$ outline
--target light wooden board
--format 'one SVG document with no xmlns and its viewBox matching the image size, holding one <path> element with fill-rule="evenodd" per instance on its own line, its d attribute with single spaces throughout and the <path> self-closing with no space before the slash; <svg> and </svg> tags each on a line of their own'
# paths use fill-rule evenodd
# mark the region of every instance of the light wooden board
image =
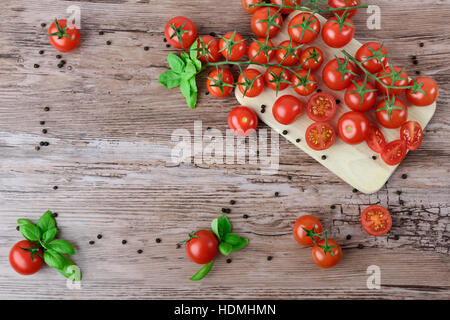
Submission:
<svg viewBox="0 0 450 320">
<path fill-rule="evenodd" d="M 398 166 L 389 166 L 364 143 L 357 145 L 348 145 L 338 138 L 333 146 L 327 150 L 316 151 L 308 147 L 304 137 L 307 128 L 312 122 L 304 111 L 301 117 L 291 125 L 283 125 L 274 119 L 272 112 L 272 106 L 278 98 L 284 95 L 293 95 L 297 97 L 303 102 L 305 107 L 309 97 L 303 97 L 297 94 L 291 86 L 279 92 L 278 97 L 273 89 L 266 87 L 261 95 L 254 98 L 244 97 L 240 90 L 235 90 L 235 94 L 240 104 L 250 107 L 257 113 L 259 118 L 280 134 L 286 129 L 289 133 L 283 136 L 353 187 L 365 193 L 370 194 L 379 191 Z M 336 115 L 330 122 L 336 130 L 338 120 L 341 115 L 351 110 L 345 105 L 344 98 L 345 90 L 340 91 L 330 90 L 322 81 L 322 71 L 327 62 L 337 57 L 345 57 L 341 50 L 345 50 L 354 56 L 362 44 L 354 39 L 343 48 L 335 49 L 326 45 L 320 34 L 313 42 L 306 44 L 302 49 L 312 46 L 316 46 L 322 50 L 324 55 L 324 62 L 320 68 L 313 73 L 319 83 L 318 88 L 330 93 L 342 102 L 338 104 Z M 419 107 L 411 105 L 404 96 L 398 97 L 408 105 L 408 120 L 418 121 L 424 129 L 435 113 L 436 103 L 426 107 Z M 297 11 L 290 14 L 284 22 L 281 30 L 277 36 L 272 39 L 275 46 L 285 40 L 289 40 L 288 27 L 290 20 L 302 11 Z M 399 138 L 399 129 L 391 129 L 381 128 L 388 142 Z M 377 123 L 374 111 L 375 107 L 366 113 L 372 123 Z M 253 68 L 265 73 L 265 67 L 252 65 L 248 68 Z M 327 19 L 320 15 L 316 15 L 323 26 Z M 261 105 L 266 105 L 265 113 L 261 113 Z M 322 155 L 326 155 L 326 160 L 322 159 Z M 373 160 L 374 154 L 378 159 Z M 378 97 L 378 102 L 383 98 Z M 280 157 L 284 153 L 280 151 Z M 300 138 L 300 142 L 295 141 Z"/>
</svg>

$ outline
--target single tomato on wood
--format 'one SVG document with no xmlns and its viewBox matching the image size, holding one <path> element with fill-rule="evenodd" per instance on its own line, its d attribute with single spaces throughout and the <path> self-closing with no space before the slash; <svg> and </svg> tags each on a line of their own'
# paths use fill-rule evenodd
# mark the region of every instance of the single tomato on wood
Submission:
<svg viewBox="0 0 450 320">
<path fill-rule="evenodd" d="M 174 47 L 178 49 L 185 49 L 189 48 L 194 42 L 197 38 L 197 28 L 195 24 L 189 19 L 182 16 L 178 16 L 169 20 L 165 27 L 165 36 L 169 44 Z"/>
<path fill-rule="evenodd" d="M 256 113 L 251 109 L 247 107 L 243 106 L 238 106 L 231 110 L 229 114 L 227 119 L 229 127 L 233 132 L 239 136 L 247 136 L 253 134 L 256 130 L 258 123 L 258 119 Z"/>
<path fill-rule="evenodd" d="M 218 247 L 219 243 L 216 237 L 211 231 L 201 230 L 190 236 L 190 240 L 186 244 L 186 253 L 189 259 L 195 263 L 200 264 L 205 264 L 213 260 L 217 255 L 219 251 Z"/>
<path fill-rule="evenodd" d="M 272 112 L 275 119 L 280 123 L 284 125 L 289 125 L 296 121 L 301 114 L 303 109 L 302 102 L 297 98 L 291 95 L 284 95 L 276 100 L 272 108 Z"/>
<path fill-rule="evenodd" d="M 20 274 L 25 275 L 30 275 L 35 273 L 40 270 L 44 262 L 42 256 L 43 258 L 43 250 L 39 245 L 28 240 L 22 240 L 15 244 L 10 251 L 9 256 L 9 261 L 11 266 L 14 270 Z"/>
<path fill-rule="evenodd" d="M 392 224 L 392 219 L 390 214 L 388 210 L 382 206 L 376 205 L 372 205 L 363 210 L 361 217 L 361 222 L 362 226 L 367 233 L 374 236 L 380 236 L 385 234 L 391 230 Z"/>
<path fill-rule="evenodd" d="M 59 51 L 64 52 L 69 52 L 77 48 L 80 42 L 81 36 L 80 32 L 77 28 L 73 23 L 69 25 L 67 24 L 67 20 L 63 19 L 55 20 L 50 26 L 48 31 L 48 35 L 50 43 Z"/>
<path fill-rule="evenodd" d="M 319 219 L 311 215 L 304 215 L 299 218 L 296 221 L 293 228 L 293 234 L 296 241 L 300 244 L 307 246 L 311 246 L 314 244 L 312 239 L 304 229 L 307 229 L 308 231 L 312 231 L 317 234 L 322 233 L 323 229 L 322 225 Z M 317 237 L 314 239 L 317 241 L 321 240 Z"/>
</svg>

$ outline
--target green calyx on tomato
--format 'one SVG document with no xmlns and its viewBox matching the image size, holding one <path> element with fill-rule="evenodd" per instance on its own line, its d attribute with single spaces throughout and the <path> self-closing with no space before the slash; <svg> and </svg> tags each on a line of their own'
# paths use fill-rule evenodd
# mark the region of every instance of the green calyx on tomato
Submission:
<svg viewBox="0 0 450 320">
<path fill-rule="evenodd" d="M 368 76 L 367 75 L 364 77 L 364 81 L 362 85 L 360 87 L 358 84 L 355 80 L 352 80 L 352 81 L 356 88 L 355 90 L 351 90 L 347 92 L 350 93 L 354 93 L 359 95 L 360 97 L 360 106 L 362 106 L 364 102 L 364 98 L 367 93 L 372 92 L 377 92 L 378 90 L 374 88 L 375 89 L 366 89 L 367 84 L 368 80 Z"/>
<path fill-rule="evenodd" d="M 419 83 L 416 78 L 415 80 L 414 78 L 413 83 L 413 84 L 410 89 L 411 89 L 412 93 L 414 94 L 419 92 L 425 95 L 425 96 L 429 96 L 428 95 L 422 88 L 424 85 L 424 83 Z"/>
<path fill-rule="evenodd" d="M 243 95 L 244 98 L 246 96 L 248 91 L 252 89 L 255 84 L 255 82 L 264 74 L 260 73 L 256 75 L 251 79 L 246 75 L 246 71 L 250 70 L 253 70 L 251 69 L 247 69 L 247 70 L 241 73 L 241 74 L 239 78 L 243 80 L 243 81 L 240 82 L 236 82 L 236 85 L 241 86 L 244 88 Z"/>
<path fill-rule="evenodd" d="M 394 95 L 391 98 L 389 95 L 385 97 L 385 106 L 382 108 L 377 109 L 376 112 L 382 111 L 386 111 L 387 113 L 388 121 L 390 121 L 391 117 L 391 112 L 392 114 L 393 110 L 398 110 L 403 111 L 404 109 L 400 107 L 395 105 L 395 103 L 396 99 Z"/>
<path fill-rule="evenodd" d="M 183 30 L 184 25 L 185 27 L 186 22 L 184 22 L 178 27 L 177 27 L 174 25 L 169 23 L 168 25 L 174 32 L 170 37 L 170 39 L 174 39 L 172 38 L 177 37 L 181 47 L 183 47 L 182 36 L 184 33 L 188 33 L 190 31 L 186 30 Z"/>
<path fill-rule="evenodd" d="M 30 248 L 25 248 L 21 247 L 19 248 L 30 253 L 31 258 L 32 262 L 34 260 L 34 256 L 37 255 L 41 258 L 44 259 L 40 252 L 42 248 L 41 247 L 41 246 L 34 243 L 30 241 L 29 240 Z"/>
<path fill-rule="evenodd" d="M 285 79 L 284 77 L 289 71 L 285 70 L 287 69 L 281 69 L 283 70 L 279 73 L 276 72 L 269 68 L 268 67 L 267 71 L 272 77 L 274 79 L 265 79 L 270 83 L 275 84 L 276 88 L 276 95 L 277 97 L 279 92 L 282 84 L 289 85 L 292 83 L 290 81 Z"/>
<path fill-rule="evenodd" d="M 298 79 L 298 83 L 295 85 L 293 85 L 293 88 L 301 87 L 302 85 L 305 89 L 310 84 L 315 84 L 318 82 L 316 81 L 308 80 L 311 73 L 311 70 L 309 69 L 307 74 L 305 75 L 307 76 L 302 76 L 296 72 L 294 75 L 295 78 Z"/>
<path fill-rule="evenodd" d="M 374 50 L 371 46 L 367 45 L 365 46 L 372 54 L 371 56 L 367 56 L 363 61 L 359 61 L 363 64 L 373 59 L 377 60 L 380 65 L 383 66 L 385 65 L 385 61 L 383 61 L 383 58 L 387 58 L 391 55 L 388 53 L 384 53 L 382 52 L 386 50 L 384 47 L 382 42 L 381 44 L 377 50 Z"/>
<path fill-rule="evenodd" d="M 237 34 L 234 30 L 229 39 L 225 37 L 221 36 L 220 37 L 221 40 L 224 41 L 225 45 L 218 51 L 228 53 L 227 55 L 231 55 L 233 47 L 236 45 L 246 41 L 243 39 L 241 39 L 237 41 L 235 41 L 235 38 Z"/>
<path fill-rule="evenodd" d="M 276 8 L 266 7 L 267 9 L 267 18 L 256 21 L 256 24 L 265 23 L 267 29 L 266 33 L 266 37 L 269 38 L 278 32 L 281 28 L 282 18 L 281 12 L 277 9 Z M 276 12 L 273 15 L 272 12 Z M 257 11 L 262 10 L 264 9 L 260 9 Z M 274 31 L 274 30 L 278 30 L 278 31 Z M 255 14 L 257 14 L 256 11 Z M 256 17 L 256 15 L 253 16 Z"/>
<path fill-rule="evenodd" d="M 224 87 L 227 87 L 234 88 L 234 85 L 229 83 L 225 82 L 223 78 L 224 77 L 224 73 L 223 69 L 218 69 L 220 68 L 216 67 L 217 77 L 217 79 L 215 79 L 210 77 L 206 78 L 209 79 L 211 82 L 210 86 L 219 88 L 221 91 L 223 96 L 225 96 L 225 92 Z"/>
<path fill-rule="evenodd" d="M 334 255 L 332 248 L 337 247 L 333 245 L 329 245 L 328 242 L 327 230 L 317 233 L 314 232 L 315 228 L 314 226 L 311 230 L 309 230 L 303 227 L 303 229 L 305 233 L 305 235 L 311 238 L 315 246 L 316 246 L 322 249 L 325 254 L 330 253 L 333 257 Z M 322 245 L 317 242 L 322 242 L 320 241 L 315 240 L 318 239 L 323 240 L 323 245 Z"/>
<path fill-rule="evenodd" d="M 292 38 L 290 38 L 289 43 L 287 47 L 281 46 L 278 48 L 285 50 L 284 57 L 280 63 L 278 64 L 282 65 L 288 57 L 292 56 L 296 58 L 297 61 L 301 59 L 300 58 L 297 53 L 300 51 L 298 50 L 304 46 L 303 44 L 299 44 L 298 46 L 293 47 L 292 45 L 293 41 Z"/>
<path fill-rule="evenodd" d="M 68 24 L 63 28 L 61 28 L 57 19 L 56 18 L 54 22 L 57 29 L 59 31 L 49 34 L 48 37 L 55 36 L 57 36 L 59 40 L 60 39 L 64 37 L 66 37 L 71 40 L 73 39 L 70 36 L 66 31 L 69 26 L 69 24 Z"/>
<path fill-rule="evenodd" d="M 253 39 L 253 40 L 259 47 L 257 51 L 249 61 L 250 63 L 259 56 L 260 53 L 264 53 L 267 58 L 267 62 L 269 62 L 271 55 L 274 55 L 270 52 L 272 52 L 277 49 L 276 47 L 272 46 L 269 45 L 269 40 L 272 45 L 274 44 L 268 39 L 270 38 L 266 37 L 264 41 L 265 42 L 262 42 L 257 39 Z"/>
<path fill-rule="evenodd" d="M 303 13 L 302 19 L 302 23 L 293 25 L 290 25 L 289 28 L 301 28 L 302 30 L 299 39 L 303 39 L 305 35 L 306 32 L 309 31 L 316 35 L 318 35 L 318 33 L 315 29 L 311 27 L 311 24 L 315 23 L 317 20 L 313 14 L 307 14 Z M 305 15 L 308 15 L 308 18 L 306 19 L 305 20 Z"/>
<path fill-rule="evenodd" d="M 345 14 L 339 15 L 338 13 L 334 12 L 334 13 L 336 20 L 330 20 L 326 23 L 337 23 L 339 26 L 339 33 L 341 33 L 344 25 L 350 27 L 350 28 L 354 28 L 354 24 L 347 22 L 351 20 L 348 20 L 346 21 L 347 18 L 349 18 L 350 14 L 349 12 L 343 13 Z"/>
<path fill-rule="evenodd" d="M 394 84 L 398 81 L 408 81 L 408 78 L 402 77 L 402 73 L 404 72 L 403 68 L 398 68 L 398 71 L 395 71 L 395 69 L 389 62 L 388 64 L 388 68 L 385 68 L 390 70 L 390 72 L 387 72 L 384 70 L 380 72 L 380 76 L 377 76 L 379 80 L 387 78 L 390 78 L 390 84 L 385 84 L 385 86 L 384 86 L 387 90 L 387 94 L 389 97 L 389 91 L 392 89 L 408 89 L 412 87 L 410 86 L 397 86 Z"/>
<path fill-rule="evenodd" d="M 348 57 L 341 59 L 336 56 L 335 56 L 338 66 L 336 69 L 341 75 L 343 83 L 345 81 L 345 77 L 348 73 L 349 74 L 353 76 L 357 76 L 357 74 L 355 72 L 351 71 L 349 67 L 350 61 Z"/>
</svg>

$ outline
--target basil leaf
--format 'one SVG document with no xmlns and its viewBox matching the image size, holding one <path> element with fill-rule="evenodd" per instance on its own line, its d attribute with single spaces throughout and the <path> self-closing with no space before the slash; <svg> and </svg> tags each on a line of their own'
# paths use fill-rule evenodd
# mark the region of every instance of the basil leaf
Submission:
<svg viewBox="0 0 450 320">
<path fill-rule="evenodd" d="M 225 242 L 221 242 L 219 245 L 219 250 L 223 255 L 228 256 L 232 250 L 232 245 L 229 244 Z"/>
<path fill-rule="evenodd" d="M 184 72 L 185 68 L 185 63 L 181 58 L 176 55 L 172 53 L 169 53 L 167 57 L 167 60 L 170 68 L 175 72 L 180 74 Z"/>
<path fill-rule="evenodd" d="M 183 60 L 185 64 L 190 60 L 189 54 L 185 52 L 181 52 L 180 56 L 182 60 Z"/>
<path fill-rule="evenodd" d="M 56 227 L 53 227 L 44 232 L 43 236 L 42 237 L 44 242 L 49 242 L 54 239 L 58 230 Z"/>
<path fill-rule="evenodd" d="M 232 246 L 236 246 L 240 244 L 241 242 L 241 237 L 233 233 L 227 233 L 224 237 L 223 241 Z"/>
<path fill-rule="evenodd" d="M 182 79 L 185 80 L 189 80 L 196 75 L 196 68 L 194 64 L 191 60 L 188 60 L 187 64 L 186 62 L 186 67 L 182 76 Z"/>
<path fill-rule="evenodd" d="M 223 237 L 227 234 L 231 232 L 231 228 L 232 228 L 231 224 L 227 216 L 223 215 L 219 218 L 219 229 L 221 237 Z"/>
<path fill-rule="evenodd" d="M 47 244 L 47 247 L 59 253 L 72 255 L 76 253 L 75 252 L 73 245 L 65 240 L 59 239 L 57 239 Z"/>
<path fill-rule="evenodd" d="M 53 216 L 51 211 L 47 211 L 40 217 L 37 223 L 38 228 L 40 229 L 42 235 L 45 231 L 46 231 L 51 228 L 53 228 L 56 226 L 56 222 Z"/>
<path fill-rule="evenodd" d="M 192 92 L 198 92 L 196 81 L 196 79 L 194 75 L 190 80 L 189 83 L 190 83 L 191 91 Z"/>
<path fill-rule="evenodd" d="M 246 238 L 241 237 L 241 242 L 237 245 L 233 245 L 232 248 L 232 252 L 238 251 L 239 250 L 243 248 L 248 245 L 248 239 Z"/>
<path fill-rule="evenodd" d="M 195 274 L 189 279 L 193 281 L 198 281 L 202 279 L 209 273 L 212 268 L 214 260 L 212 260 L 212 261 L 206 264 Z"/>
<path fill-rule="evenodd" d="M 44 260 L 47 265 L 56 269 L 60 269 L 64 267 L 64 264 L 65 262 L 62 255 L 61 254 L 50 249 L 44 252 Z"/>
<path fill-rule="evenodd" d="M 213 232 L 216 236 L 218 238 L 219 242 L 221 241 L 221 237 L 219 231 L 219 226 L 218 224 L 219 222 L 217 218 L 215 219 L 211 222 L 211 228 Z"/>
<path fill-rule="evenodd" d="M 191 109 L 194 109 L 197 101 L 197 91 L 196 93 L 197 88 L 192 85 L 192 82 L 196 82 L 194 81 L 196 80 L 192 81 L 192 79 L 183 79 L 180 85 L 180 89 L 182 93 L 186 100 L 186 102 Z"/>
<path fill-rule="evenodd" d="M 198 73 L 199 72 L 200 72 L 202 68 L 202 63 L 198 58 L 198 50 L 197 42 L 199 41 L 195 41 L 191 47 L 190 50 L 190 57 Z M 200 45 L 201 47 L 201 44 Z"/>
<path fill-rule="evenodd" d="M 26 239 L 32 241 L 39 241 L 40 239 L 41 233 L 38 227 L 33 224 L 28 224 L 24 225 L 21 225 L 19 230 Z"/>
<path fill-rule="evenodd" d="M 32 220 L 21 218 L 17 220 L 17 223 L 20 225 L 18 226 L 27 225 L 33 225 L 35 224 L 31 221 Z"/>
<path fill-rule="evenodd" d="M 181 75 L 171 70 L 168 70 L 161 74 L 158 79 L 158 82 L 167 88 L 171 89 L 180 86 L 181 79 Z"/>
<path fill-rule="evenodd" d="M 72 261 L 66 257 L 62 256 L 64 263 L 64 265 L 59 269 L 58 270 L 63 276 L 73 281 L 81 281 L 82 277 L 81 271 L 80 271 L 78 267 L 78 273 L 76 269 L 71 266 L 76 266 L 76 264 Z"/>
</svg>

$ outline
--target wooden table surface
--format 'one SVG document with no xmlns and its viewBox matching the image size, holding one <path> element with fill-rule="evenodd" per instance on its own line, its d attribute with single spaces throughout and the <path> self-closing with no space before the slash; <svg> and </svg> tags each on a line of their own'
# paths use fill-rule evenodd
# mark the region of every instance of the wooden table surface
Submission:
<svg viewBox="0 0 450 320">
<path fill-rule="evenodd" d="M 280 171 L 274 175 L 261 175 L 257 164 L 172 164 L 172 132 L 179 127 L 193 132 L 194 121 L 201 119 L 203 126 L 225 131 L 227 113 L 237 102 L 233 96 L 221 101 L 205 95 L 204 74 L 199 82 L 199 102 L 196 110 L 189 110 L 178 90 L 166 90 L 157 81 L 158 75 L 167 69 L 166 55 L 174 50 L 163 42 L 163 26 L 172 16 L 185 15 L 196 23 L 201 34 L 236 30 L 251 39 L 250 18 L 241 8 L 239 0 L 204 0 L 200 1 L 98 0 L 71 1 L 29 0 L 25 2 L 2 0 L 0 23 L 0 298 L 99 299 L 254 298 L 297 299 L 320 298 L 418 298 L 425 299 L 450 298 L 449 248 L 450 156 L 449 68 L 450 56 L 449 26 L 450 1 L 370 1 L 381 8 L 382 30 L 367 30 L 365 9 L 353 19 L 357 26 L 356 37 L 360 42 L 383 41 L 397 64 L 404 66 L 412 76 L 418 71 L 435 79 L 440 85 L 437 112 L 425 132 L 423 144 L 419 151 L 410 153 L 382 190 L 370 196 L 356 191 L 280 136 Z M 83 270 L 82 290 L 69 290 L 63 277 L 48 267 L 32 277 L 19 276 L 10 268 L 7 257 L 10 247 L 22 237 L 16 230 L 16 218 L 36 219 L 48 208 L 58 213 L 57 222 L 62 232 L 60 237 L 73 241 L 77 250 L 74 260 Z M 220 256 L 208 278 L 194 284 L 187 279 L 199 268 L 185 257 L 184 250 L 174 247 L 189 231 L 209 227 L 210 220 L 220 215 L 223 207 L 232 209 L 229 216 L 236 233 L 249 237 L 250 243 L 246 249 L 232 254 L 230 265 Z M 343 248 L 344 257 L 339 265 L 329 270 L 318 269 L 312 262 L 309 248 L 299 247 L 292 238 L 291 229 L 296 218 L 304 213 L 317 215 Z M 50 46 L 41 23 L 50 23 L 55 16 L 64 16 L 68 5 L 80 5 L 83 38 L 80 48 L 62 56 L 67 63 L 61 70 L 57 66 L 56 51 Z M 375 238 L 367 235 L 360 227 L 359 215 L 363 207 L 376 203 L 389 207 L 393 218 L 393 228 L 387 236 Z M 381 268 L 381 290 L 368 290 L 366 268 L 374 264 Z M 49 141 L 49 146 L 34 151 L 40 141 Z M 414 64 L 411 56 L 416 56 L 419 64 Z"/>
</svg>

